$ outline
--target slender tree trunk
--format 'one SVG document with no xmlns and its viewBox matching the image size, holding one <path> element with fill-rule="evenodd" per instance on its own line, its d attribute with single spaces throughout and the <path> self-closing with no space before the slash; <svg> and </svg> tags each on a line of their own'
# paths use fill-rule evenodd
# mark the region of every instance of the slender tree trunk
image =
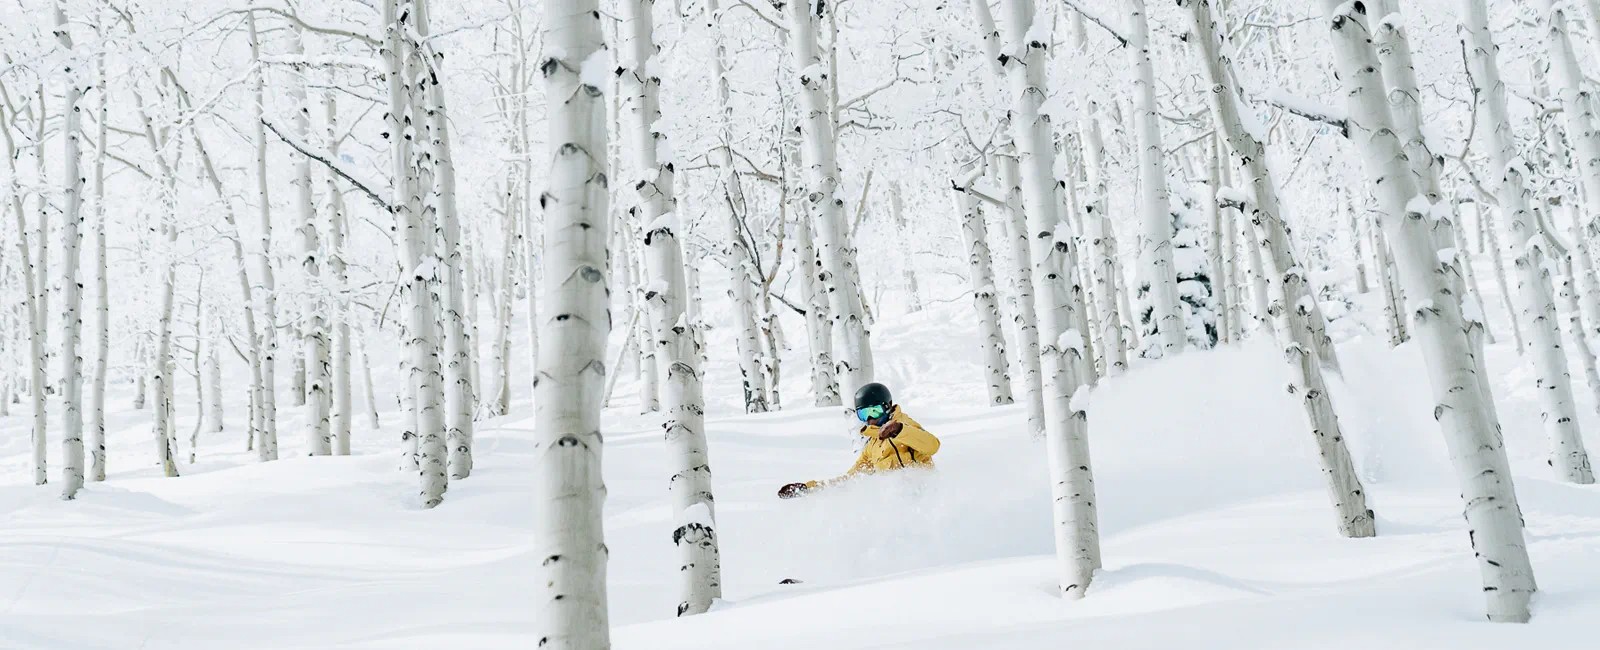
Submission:
<svg viewBox="0 0 1600 650">
<path fill-rule="evenodd" d="M 1471 541 L 1482 576 L 1489 620 L 1523 622 L 1529 619 L 1528 603 L 1536 587 L 1523 533 L 1522 520 L 1498 423 L 1472 359 L 1475 351 L 1467 333 L 1468 323 L 1444 275 L 1456 272 L 1451 261 L 1438 256 L 1434 229 L 1439 223 L 1425 217 L 1415 184 L 1382 93 L 1377 61 L 1361 4 L 1323 0 L 1336 56 L 1335 65 L 1348 105 L 1350 131 L 1382 208 L 1381 222 L 1395 250 L 1395 260 L 1409 292 L 1408 309 L 1414 310 L 1417 333 L 1437 404 L 1434 410 L 1457 472 Z"/>
<path fill-rule="evenodd" d="M 1217 345 L 1226 345 L 1232 342 L 1233 319 L 1231 294 L 1233 290 L 1225 265 L 1230 253 L 1224 250 L 1224 223 L 1218 198 L 1221 191 L 1221 168 L 1225 163 L 1226 153 L 1223 149 L 1226 145 L 1214 139 L 1208 139 L 1209 160 L 1206 185 L 1208 196 L 1201 197 L 1209 235 L 1207 250 L 1209 267 L 1214 280 L 1211 284 L 1215 291 L 1214 300 L 1217 312 Z M 1362 292 L 1365 292 L 1365 273 L 1358 270 Z"/>
<path fill-rule="evenodd" d="M 421 164 L 414 144 L 422 141 L 426 117 L 417 113 L 419 93 L 427 91 L 412 84 L 427 83 L 424 72 L 414 67 L 417 54 L 409 37 L 423 17 L 412 0 L 386 0 L 384 7 L 384 56 L 389 97 L 388 131 L 391 142 L 395 228 L 399 233 L 403 299 L 408 313 L 405 330 L 410 355 L 408 393 L 412 401 L 409 417 L 414 423 L 417 466 L 420 484 L 419 501 L 424 508 L 432 508 L 441 502 L 448 483 L 444 392 L 439 339 L 435 322 L 438 311 L 433 290 L 440 272 L 432 241 L 433 225 L 422 194 L 432 186 L 431 166 Z"/>
<path fill-rule="evenodd" d="M 1582 438 L 1560 334 L 1550 275 L 1546 267 L 1546 240 L 1535 226 L 1522 168 L 1514 160 L 1518 157 L 1497 60 L 1498 47 L 1488 27 L 1488 11 L 1484 0 L 1463 0 L 1462 24 L 1477 102 L 1478 132 L 1485 136 L 1491 169 L 1502 170 L 1495 187 L 1497 199 L 1511 228 L 1519 307 L 1513 315 L 1529 334 L 1530 351 L 1540 400 L 1542 421 L 1550 444 L 1549 463 L 1561 480 L 1585 485 L 1595 481 Z M 1488 211 L 1479 205 L 1480 216 Z"/>
<path fill-rule="evenodd" d="M 473 344 L 467 334 L 466 311 L 460 245 L 461 233 L 459 212 L 457 208 L 455 170 L 445 93 L 441 79 L 442 54 L 432 50 L 437 44 L 430 43 L 427 48 L 420 48 L 418 61 L 427 61 L 425 93 L 416 95 L 425 103 L 430 135 L 428 152 L 434 172 L 433 200 L 438 221 L 439 245 L 437 255 L 442 265 L 443 353 L 448 362 L 445 366 L 444 384 L 449 475 L 454 479 L 469 478 L 473 467 L 472 444 L 474 432 L 473 417 L 475 394 L 472 380 Z M 426 41 L 429 31 L 428 0 L 411 0 L 416 6 L 418 35 Z"/>
<path fill-rule="evenodd" d="M 324 254 L 331 272 L 332 312 L 335 317 L 332 343 L 330 425 L 331 451 L 334 455 L 350 455 L 352 424 L 354 418 L 351 379 L 351 332 L 350 323 L 352 308 L 349 292 L 348 267 L 345 257 L 345 241 L 348 231 L 348 217 L 341 192 L 334 174 L 330 173 L 325 176 L 325 191 L 328 203 L 328 237 Z M 327 91 L 323 96 L 325 139 L 330 160 L 338 160 L 340 156 L 337 129 L 337 106 L 334 91 Z"/>
<path fill-rule="evenodd" d="M 1567 321 L 1567 333 L 1571 338 L 1582 367 L 1586 384 L 1596 405 L 1594 410 L 1600 415 L 1600 361 L 1597 361 L 1594 349 L 1585 339 L 1586 330 L 1585 319 L 1580 306 L 1578 283 L 1574 262 L 1577 252 L 1569 249 L 1566 254 L 1557 256 L 1561 266 L 1562 280 L 1557 289 L 1566 311 Z M 1575 235 L 1580 229 L 1577 212 L 1569 206 L 1566 210 L 1573 219 L 1573 227 Z M 1574 246 L 1582 240 L 1574 238 Z"/>
<path fill-rule="evenodd" d="M 304 406 L 304 423 L 308 456 L 332 455 L 332 444 L 330 427 L 331 397 L 331 363 L 329 326 L 325 316 L 329 306 L 325 299 L 327 288 L 322 280 L 323 248 L 320 235 L 323 229 L 318 217 L 312 185 L 311 159 L 304 155 L 295 155 L 294 180 L 301 271 L 306 275 L 308 293 L 295 328 L 303 348 L 295 358 L 294 391 L 298 405 Z M 298 141 L 309 145 L 311 132 L 309 116 L 310 107 L 304 75 L 296 75 L 296 80 L 287 87 L 292 109 L 291 129 Z M 290 40 L 290 55 L 299 58 L 304 56 L 303 35 L 297 34 Z"/>
<path fill-rule="evenodd" d="M 34 484 L 42 485 L 47 482 L 46 451 L 47 417 L 48 413 L 45 395 L 45 336 L 38 313 L 41 308 L 37 287 L 46 281 L 42 276 L 44 270 L 36 266 L 34 254 L 29 247 L 26 211 L 23 204 L 16 166 L 19 154 L 10 128 L 0 128 L 0 136 L 4 137 L 7 149 L 6 159 L 10 167 L 12 182 L 11 193 L 11 207 L 17 227 L 18 267 L 21 271 L 21 289 L 27 335 L 28 381 L 32 424 L 30 428 Z"/>
<path fill-rule="evenodd" d="M 983 214 L 980 210 L 976 199 L 968 191 L 955 192 L 955 206 L 966 250 L 969 269 L 969 282 L 973 295 L 974 307 L 978 316 L 980 336 L 979 341 L 985 363 L 985 377 L 990 405 L 1004 405 L 1013 403 L 1010 378 L 1007 371 L 1006 345 L 997 298 L 996 281 L 993 273 Z M 958 179 L 973 178 L 981 161 L 970 161 L 962 163 L 952 160 L 952 170 Z"/>
<path fill-rule="evenodd" d="M 836 155 L 835 123 L 828 98 L 837 81 L 828 72 L 819 49 L 818 22 L 831 6 L 825 3 L 790 2 L 786 5 L 789 22 L 789 40 L 795 65 L 796 91 L 799 97 L 801 134 L 804 140 L 802 151 L 806 192 L 803 202 L 816 229 L 817 253 L 822 269 L 823 290 L 827 297 L 838 345 L 837 372 L 841 393 L 853 395 L 857 388 L 872 381 L 874 374 L 869 334 L 849 243 L 842 196 L 839 191 L 839 170 Z"/>
<path fill-rule="evenodd" d="M 626 0 L 620 4 L 627 36 L 618 53 L 618 75 L 622 86 L 625 130 L 631 135 L 629 147 L 640 180 L 633 186 L 638 196 L 636 215 L 641 224 L 646 265 L 644 302 L 649 311 L 653 344 L 659 349 L 658 359 L 666 365 L 663 390 L 664 426 L 669 452 L 669 466 L 673 472 L 669 485 L 675 519 L 672 538 L 680 553 L 680 599 L 677 615 L 704 613 L 721 594 L 721 568 L 716 536 L 708 450 L 704 430 L 704 404 L 699 352 L 689 311 L 690 291 L 685 274 L 685 263 L 678 234 L 683 226 L 677 214 L 674 166 L 659 107 L 660 78 L 655 75 L 660 47 L 654 41 L 653 0 Z"/>
<path fill-rule="evenodd" d="M 96 155 L 93 167 L 95 228 L 94 235 L 94 278 L 96 302 L 95 335 L 95 360 L 91 382 L 88 433 L 88 446 L 90 458 L 89 481 L 104 481 L 106 477 L 105 459 L 105 399 L 107 370 L 109 365 L 109 304 L 106 243 L 107 213 L 105 206 L 105 159 L 108 153 L 107 144 L 108 89 L 106 81 L 106 58 L 103 49 L 96 59 Z M 2 394 L 0 399 L 9 399 L 9 394 Z"/>
<path fill-rule="evenodd" d="M 278 329 L 276 285 L 272 257 L 272 216 L 270 200 L 264 118 L 264 101 L 265 69 L 261 60 L 260 43 L 255 21 L 255 12 L 246 14 L 252 57 L 257 70 L 253 76 L 253 142 L 255 150 L 255 175 L 257 183 L 257 200 L 260 224 L 259 291 L 262 321 L 259 329 L 261 356 L 259 365 L 261 377 L 259 440 L 257 446 L 258 458 L 262 461 L 276 460 L 278 455 L 276 393 L 276 364 L 278 345 Z"/>
<path fill-rule="evenodd" d="M 1154 335 L 1154 339 L 1145 341 L 1145 357 L 1160 358 L 1182 352 L 1186 346 L 1185 325 L 1177 288 L 1171 238 L 1170 199 L 1165 170 L 1148 27 L 1144 0 L 1126 0 L 1130 19 L 1127 37 L 1135 75 L 1133 98 L 1134 104 L 1134 126 L 1138 152 L 1141 228 L 1138 243 L 1141 283 L 1149 285 L 1148 301 L 1153 310 L 1147 336 Z"/>
<path fill-rule="evenodd" d="M 1041 349 L 1047 335 L 1042 335 L 1036 298 L 1040 290 L 1033 275 L 1036 261 L 1032 259 L 1032 244 L 1025 206 L 1025 192 L 1017 158 L 1011 155 L 997 155 L 994 159 L 1000 186 L 1006 190 L 1006 208 L 1002 213 L 1011 246 L 1011 252 L 1014 305 L 1013 316 L 1018 372 L 1026 408 L 1029 429 L 1035 437 L 1045 436 L 1048 430 L 1046 404 Z"/>
<path fill-rule="evenodd" d="M 584 650 L 608 648 L 606 558 L 601 514 L 605 493 L 601 470 L 600 395 L 605 376 L 604 355 L 610 324 L 607 294 L 608 180 L 605 174 L 606 128 L 603 88 L 591 81 L 609 66 L 601 36 L 600 14 L 595 0 L 545 0 L 545 96 L 570 98 L 547 104 L 551 161 L 548 188 L 539 201 L 545 210 L 545 278 L 550 279 L 546 311 L 552 315 L 542 333 L 536 381 L 537 483 L 539 500 L 536 545 L 541 562 L 539 584 L 544 585 L 544 606 L 540 607 L 536 635 L 547 650 Z"/>
<path fill-rule="evenodd" d="M 1192 30 L 1190 42 L 1201 64 L 1203 77 L 1213 88 L 1208 96 L 1212 114 L 1245 176 L 1244 180 L 1254 202 L 1247 209 L 1263 250 L 1263 260 L 1271 275 L 1269 312 L 1290 373 L 1289 394 L 1299 396 L 1317 446 L 1322 473 L 1338 518 L 1338 529 L 1343 536 L 1355 538 L 1376 536 L 1374 513 L 1367 507 L 1365 491 L 1357 476 L 1324 378 L 1322 364 L 1312 339 L 1314 332 L 1309 323 L 1313 316 L 1303 300 L 1311 295 L 1303 268 L 1293 254 L 1276 186 L 1267 167 L 1267 150 L 1245 124 L 1229 59 L 1222 57 L 1209 0 L 1179 0 L 1180 8 L 1186 8 Z"/>
<path fill-rule="evenodd" d="M 1055 232 L 1063 225 L 1054 191 L 1053 163 L 1054 153 L 1049 123 L 1040 111 L 1046 96 L 1044 64 L 1049 44 L 1048 30 L 1034 35 L 1035 5 L 1033 0 L 1004 0 L 1007 54 L 1004 64 L 1013 97 L 1012 126 L 1019 159 L 1030 248 L 1041 347 L 1047 454 L 1051 475 L 1056 547 L 1061 593 L 1065 598 L 1082 598 L 1101 562 L 1095 494 L 1084 413 L 1071 405 L 1083 359 L 1082 333 L 1072 328 L 1081 291 L 1061 286 L 1065 280 L 1057 275 Z"/>
<path fill-rule="evenodd" d="M 817 258 L 811 223 L 805 214 L 798 214 L 796 225 L 796 238 L 799 249 L 799 267 L 802 271 L 802 293 L 807 305 L 806 321 L 809 338 L 809 349 L 812 361 L 812 384 L 816 407 L 841 405 L 840 387 L 837 381 L 837 369 L 832 360 L 833 330 L 829 324 L 827 296 L 819 278 L 823 273 L 822 267 Z"/>
<path fill-rule="evenodd" d="M 81 171 L 80 120 L 79 102 L 82 95 L 80 80 L 72 62 L 74 46 L 63 1 L 57 0 L 55 4 L 56 37 L 62 52 L 69 60 L 64 64 L 67 87 L 62 113 L 65 120 L 62 183 L 64 199 L 60 236 L 62 257 L 60 283 L 62 342 L 61 353 L 62 409 L 63 499 L 74 499 L 85 481 L 85 454 L 83 437 L 82 388 L 82 359 L 79 349 L 82 320 L 80 311 L 82 286 L 78 278 L 83 208 L 84 179 Z"/>
<path fill-rule="evenodd" d="M 372 377 L 371 367 L 367 351 L 365 330 L 358 324 L 355 334 L 355 338 L 361 367 L 363 387 L 366 398 L 365 407 L 369 429 L 376 431 L 382 428 L 378 412 L 377 398 Z"/>
</svg>

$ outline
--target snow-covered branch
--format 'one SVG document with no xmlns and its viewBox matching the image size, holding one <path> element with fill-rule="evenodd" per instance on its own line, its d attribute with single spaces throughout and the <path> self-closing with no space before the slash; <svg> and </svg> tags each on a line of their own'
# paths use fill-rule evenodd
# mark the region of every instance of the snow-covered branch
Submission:
<svg viewBox="0 0 1600 650">
<path fill-rule="evenodd" d="M 371 188 L 369 184 L 356 178 L 350 173 L 343 169 L 327 157 L 314 152 L 305 144 L 296 140 L 285 134 L 268 120 L 262 118 L 261 123 L 282 141 L 295 150 L 308 158 L 321 164 L 359 189 L 378 206 L 387 212 L 393 212 L 393 207 Z"/>
</svg>

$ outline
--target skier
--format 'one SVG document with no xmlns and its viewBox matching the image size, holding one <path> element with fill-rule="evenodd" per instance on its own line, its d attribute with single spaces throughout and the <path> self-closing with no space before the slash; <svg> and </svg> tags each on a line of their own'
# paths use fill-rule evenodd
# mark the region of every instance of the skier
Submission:
<svg viewBox="0 0 1600 650">
<path fill-rule="evenodd" d="M 823 481 L 784 484 L 777 494 L 782 498 L 794 498 L 816 489 L 841 483 L 860 473 L 870 473 L 914 467 L 933 467 L 932 458 L 941 446 L 939 439 L 924 429 L 893 402 L 889 389 L 881 383 L 870 383 L 861 387 L 855 394 L 855 410 L 858 420 L 864 423 L 859 432 L 868 440 L 860 455 L 853 465 L 844 475 Z"/>
</svg>

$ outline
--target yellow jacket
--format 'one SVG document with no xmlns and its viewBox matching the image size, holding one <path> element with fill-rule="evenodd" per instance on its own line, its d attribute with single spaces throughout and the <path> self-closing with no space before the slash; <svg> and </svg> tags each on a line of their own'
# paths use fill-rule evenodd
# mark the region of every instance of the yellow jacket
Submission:
<svg viewBox="0 0 1600 650">
<path fill-rule="evenodd" d="M 838 484 L 860 473 L 894 470 L 910 467 L 933 467 L 932 458 L 941 446 L 939 439 L 927 431 L 896 406 L 890 416 L 890 420 L 902 424 L 902 430 L 893 438 L 881 441 L 878 437 L 881 427 L 871 424 L 861 427 L 860 434 L 868 439 L 859 457 L 848 471 L 842 476 L 821 481 L 807 481 L 806 488 L 815 488 Z"/>
</svg>

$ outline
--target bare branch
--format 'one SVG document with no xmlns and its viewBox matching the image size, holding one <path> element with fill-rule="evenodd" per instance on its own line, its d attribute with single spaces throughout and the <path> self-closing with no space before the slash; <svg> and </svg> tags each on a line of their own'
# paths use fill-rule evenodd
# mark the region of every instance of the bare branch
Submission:
<svg viewBox="0 0 1600 650">
<path fill-rule="evenodd" d="M 762 10 L 749 0 L 735 0 L 735 4 L 731 5 L 723 10 L 724 13 L 738 7 L 745 7 L 758 18 L 765 22 L 781 33 L 788 31 L 787 27 L 766 15 Z"/>
<path fill-rule="evenodd" d="M 1129 44 L 1128 39 L 1122 35 L 1121 30 L 1113 27 L 1110 21 L 1084 8 L 1078 0 L 1062 0 L 1064 4 L 1104 30 L 1124 47 Z"/>
<path fill-rule="evenodd" d="M 377 205 L 385 211 L 391 213 L 395 210 L 389 203 L 384 200 L 365 183 L 355 178 L 326 157 L 310 151 L 308 147 L 283 134 L 278 128 L 269 121 L 263 118 L 261 123 L 287 145 L 311 159 L 320 163 L 339 176 L 343 178 L 364 193 Z"/>
<path fill-rule="evenodd" d="M 278 15 L 292 22 L 302 29 L 317 33 L 344 37 L 356 40 L 375 48 L 380 47 L 381 44 L 379 40 L 365 34 L 348 29 L 316 25 L 308 23 L 295 14 L 275 7 L 260 6 L 243 9 L 233 10 L 227 14 L 240 14 L 255 11 L 262 11 Z"/>
</svg>

